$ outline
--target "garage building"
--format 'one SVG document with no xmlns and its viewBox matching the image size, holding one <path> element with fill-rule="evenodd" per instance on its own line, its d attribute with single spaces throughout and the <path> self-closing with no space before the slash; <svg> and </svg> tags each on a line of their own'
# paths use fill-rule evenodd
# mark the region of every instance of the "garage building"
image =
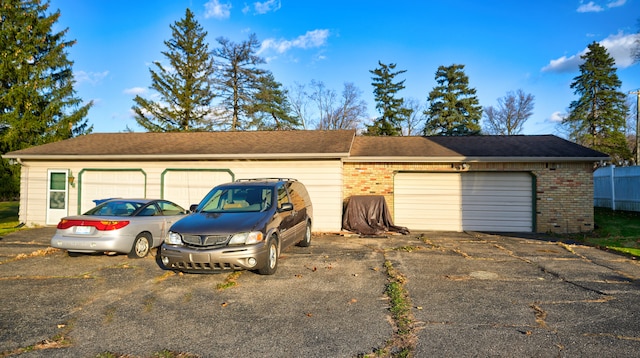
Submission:
<svg viewBox="0 0 640 358">
<path fill-rule="evenodd" d="M 20 221 L 28 225 L 56 225 L 61 217 L 84 212 L 95 205 L 95 200 L 116 197 L 151 197 L 171 200 L 185 207 L 198 202 L 216 184 L 238 179 L 262 177 L 291 177 L 301 181 L 308 187 L 314 206 L 314 232 L 340 232 L 343 207 L 352 195 L 383 195 L 397 224 L 418 231 L 577 232 L 593 229 L 593 187 L 592 174 L 595 163 L 609 159 L 607 155 L 550 135 L 532 136 L 410 137 L 363 137 L 350 130 L 328 131 L 187 132 L 179 133 L 96 133 L 4 154 L 21 166 Z"/>
</svg>

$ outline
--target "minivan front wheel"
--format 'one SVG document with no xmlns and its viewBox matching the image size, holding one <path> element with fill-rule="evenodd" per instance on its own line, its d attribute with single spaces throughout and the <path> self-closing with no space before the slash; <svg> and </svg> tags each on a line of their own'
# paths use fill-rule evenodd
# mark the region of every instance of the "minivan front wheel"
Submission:
<svg viewBox="0 0 640 358">
<path fill-rule="evenodd" d="M 259 274 L 266 275 L 271 275 L 275 273 L 277 269 L 278 261 L 278 249 L 277 242 L 276 238 L 272 236 L 267 243 L 268 250 L 267 261 L 263 266 L 263 267 L 258 270 Z"/>
</svg>

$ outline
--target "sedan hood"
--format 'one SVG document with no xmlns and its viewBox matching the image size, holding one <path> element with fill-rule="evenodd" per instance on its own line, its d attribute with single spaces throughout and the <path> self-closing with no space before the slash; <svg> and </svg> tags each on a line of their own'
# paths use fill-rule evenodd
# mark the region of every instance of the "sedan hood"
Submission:
<svg viewBox="0 0 640 358">
<path fill-rule="evenodd" d="M 227 234 L 259 230 L 265 226 L 265 222 L 270 216 L 269 212 L 244 212 L 240 213 L 195 213 L 183 218 L 171 226 L 170 230 L 182 234 L 204 235 L 223 234 Z"/>
</svg>

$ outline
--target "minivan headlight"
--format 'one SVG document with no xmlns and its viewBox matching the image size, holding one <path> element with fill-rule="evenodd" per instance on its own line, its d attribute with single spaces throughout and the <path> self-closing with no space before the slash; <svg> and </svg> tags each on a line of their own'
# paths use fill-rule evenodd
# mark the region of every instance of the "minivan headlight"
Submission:
<svg viewBox="0 0 640 358">
<path fill-rule="evenodd" d="M 243 244 L 247 245 L 251 244 L 255 244 L 263 240 L 263 236 L 262 232 L 246 232 L 234 234 L 229 242 L 230 245 L 235 245 L 233 244 L 239 245 Z"/>
<path fill-rule="evenodd" d="M 182 237 L 179 233 L 171 231 L 170 230 L 167 236 L 166 235 L 165 240 L 164 240 L 166 244 L 177 245 L 181 245 L 182 243 Z"/>
</svg>

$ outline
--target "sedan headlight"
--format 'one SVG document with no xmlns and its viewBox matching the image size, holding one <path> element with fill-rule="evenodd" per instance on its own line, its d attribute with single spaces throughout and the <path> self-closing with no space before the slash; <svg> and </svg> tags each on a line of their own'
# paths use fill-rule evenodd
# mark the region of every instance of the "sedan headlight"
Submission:
<svg viewBox="0 0 640 358">
<path fill-rule="evenodd" d="M 182 243 L 182 237 L 179 233 L 171 231 L 169 231 L 169 232 L 164 241 L 165 241 L 166 244 L 177 245 L 181 245 Z"/>
<path fill-rule="evenodd" d="M 263 236 L 262 232 L 246 232 L 244 233 L 234 234 L 229 242 L 229 245 L 235 245 L 233 244 L 239 245 L 246 244 L 244 245 L 254 244 L 263 241 Z"/>
</svg>

